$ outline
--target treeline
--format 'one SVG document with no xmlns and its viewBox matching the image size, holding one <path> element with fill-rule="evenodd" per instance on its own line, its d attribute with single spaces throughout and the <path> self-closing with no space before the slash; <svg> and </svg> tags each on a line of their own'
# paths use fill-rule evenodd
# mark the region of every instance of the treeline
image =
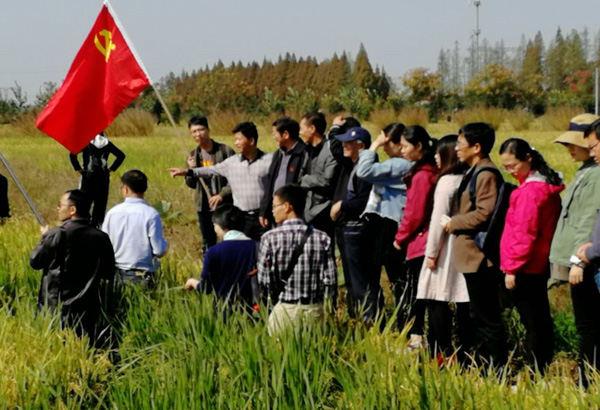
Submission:
<svg viewBox="0 0 600 410">
<path fill-rule="evenodd" d="M 254 62 L 245 65 L 240 62 L 226 66 L 220 61 L 211 68 L 207 67 L 191 73 L 184 72 L 179 75 L 171 74 L 161 80 L 159 86 L 174 117 L 187 116 L 198 113 L 208 114 L 224 110 L 233 110 L 258 115 L 274 113 L 299 112 L 320 108 L 333 112 L 347 111 L 362 117 L 367 117 L 373 106 L 385 104 L 392 93 L 391 81 L 383 69 L 371 66 L 365 49 L 362 44 L 355 60 L 351 61 L 345 52 L 340 56 L 334 54 L 332 58 L 319 62 L 314 57 L 298 58 L 293 54 L 286 53 L 274 63 L 264 58 L 262 64 Z M 148 89 L 137 103 L 160 117 L 162 110 L 152 90 Z"/>
</svg>

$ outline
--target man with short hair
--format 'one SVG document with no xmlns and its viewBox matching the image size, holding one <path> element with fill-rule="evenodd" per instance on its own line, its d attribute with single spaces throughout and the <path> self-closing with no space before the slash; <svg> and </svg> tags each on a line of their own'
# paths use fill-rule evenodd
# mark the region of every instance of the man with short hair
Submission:
<svg viewBox="0 0 600 410">
<path fill-rule="evenodd" d="M 278 145 L 278 149 L 274 152 L 268 175 L 269 177 L 267 182 L 265 194 L 261 202 L 260 217 L 259 219 L 262 226 L 266 228 L 273 225 L 272 212 L 271 206 L 273 195 L 279 188 L 287 184 L 298 183 L 301 178 L 307 173 L 310 159 L 304 143 L 299 136 L 299 126 L 298 122 L 288 117 L 281 117 L 272 123 L 272 134 L 274 139 Z"/>
<path fill-rule="evenodd" d="M 330 216 L 334 188 L 340 171 L 340 165 L 331 152 L 331 141 L 326 139 L 324 135 L 327 125 L 324 113 L 314 111 L 305 114 L 300 123 L 300 135 L 306 145 L 310 160 L 309 172 L 301 178 L 300 185 L 308 191 L 305 213 L 306 222 L 327 233 L 333 242 L 335 235 L 335 226 Z"/>
<path fill-rule="evenodd" d="M 459 132 L 456 149 L 458 159 L 470 166 L 458 188 L 459 208 L 458 213 L 444 223 L 444 230 L 455 235 L 455 264 L 458 271 L 463 273 L 466 280 L 469 295 L 471 312 L 474 320 L 476 351 L 477 355 L 494 365 L 503 365 L 507 359 L 506 335 L 502 321 L 499 293 L 502 276 L 498 266 L 494 266 L 475 243 L 474 237 L 476 233 L 484 230 L 491 218 L 498 198 L 500 182 L 494 172 L 477 172 L 483 168 L 497 168 L 489 157 L 495 141 L 495 132 L 491 125 L 481 122 L 466 124 Z M 475 203 L 471 203 L 470 188 L 472 177 L 477 177 L 475 188 Z"/>
<path fill-rule="evenodd" d="M 261 151 L 257 146 L 258 138 L 258 132 L 254 123 L 250 122 L 241 122 L 233 130 L 235 140 L 234 144 L 238 153 L 222 162 L 208 167 L 198 167 L 190 169 L 167 168 L 172 177 L 182 176 L 201 177 L 212 175 L 219 175 L 227 178 L 231 188 L 234 205 L 244 211 L 246 220 L 244 231 L 246 235 L 255 240 L 259 240 L 265 230 L 259 222 L 259 214 L 261 201 L 265 194 L 269 169 L 273 155 Z"/>
<path fill-rule="evenodd" d="M 101 229 L 109 235 L 114 248 L 116 263 L 116 279 L 119 284 L 136 284 L 146 288 L 153 287 L 155 283 L 156 273 L 160 265 L 157 259 L 167 254 L 168 244 L 164 237 L 161 219 L 157 211 L 143 199 L 148 186 L 147 176 L 141 171 L 136 169 L 125 172 L 121 177 L 122 186 L 121 190 L 125 201 L 109 210 Z"/>
<path fill-rule="evenodd" d="M 357 164 L 362 152 L 366 152 L 371 143 L 371 137 L 368 131 L 361 127 L 354 127 L 335 137 L 343 144 L 343 155 L 352 166 L 344 171 L 340 176 L 335 198 L 331 210 L 331 219 L 336 222 L 336 231 L 347 292 L 347 305 L 349 316 L 354 317 L 360 312 L 364 323 L 372 323 L 377 317 L 383 307 L 383 294 L 379 283 L 380 279 L 380 271 L 375 268 L 372 236 L 367 221 L 361 216 L 366 207 L 372 187 L 372 183 L 357 177 Z"/>
<path fill-rule="evenodd" d="M 268 319 L 268 331 L 270 335 L 280 334 L 288 326 L 297 326 L 301 320 L 318 320 L 323 318 L 324 298 L 334 298 L 337 290 L 337 276 L 332 254 L 330 249 L 331 241 L 324 232 L 317 230 L 311 231 L 301 218 L 304 211 L 306 195 L 303 189 L 297 185 L 285 185 L 276 191 L 272 201 L 272 211 L 274 220 L 279 226 L 264 234 L 261 241 L 258 262 L 258 282 L 269 294 L 273 300 L 277 301 Z M 295 262 L 293 258 L 294 252 L 298 255 Z"/>
<path fill-rule="evenodd" d="M 44 269 L 38 296 L 38 309 L 46 306 L 52 309 L 60 308 L 61 324 L 73 328 L 78 336 L 88 335 L 92 342 L 96 341 L 97 332 L 96 325 L 102 305 L 101 292 L 101 280 L 113 281 L 115 265 L 113 249 L 109 237 L 104 233 L 91 226 L 89 221 L 90 215 L 89 211 L 91 202 L 84 192 L 76 189 L 66 191 L 59 199 L 57 210 L 61 226 L 49 229 L 47 225 L 41 228 L 42 237 L 30 256 L 30 264 L 33 269 Z"/>
<path fill-rule="evenodd" d="M 186 185 L 195 190 L 194 195 L 200 231 L 202 236 L 202 248 L 203 254 L 218 241 L 211 219 L 214 209 L 224 201 L 229 202 L 231 198 L 231 189 L 225 177 L 218 175 L 212 175 L 204 177 L 185 176 Z M 188 130 L 198 145 L 191 151 L 187 163 L 187 168 L 208 167 L 221 162 L 235 154 L 231 148 L 210 138 L 210 128 L 206 117 L 193 116 L 188 123 Z"/>
</svg>

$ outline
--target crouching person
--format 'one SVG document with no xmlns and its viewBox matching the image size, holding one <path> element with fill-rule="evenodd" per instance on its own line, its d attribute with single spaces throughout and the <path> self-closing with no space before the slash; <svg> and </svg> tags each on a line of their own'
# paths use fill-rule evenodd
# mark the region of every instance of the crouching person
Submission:
<svg viewBox="0 0 600 410">
<path fill-rule="evenodd" d="M 324 232 L 310 228 L 301 218 L 303 214 L 306 200 L 306 193 L 299 185 L 285 185 L 275 192 L 272 204 L 273 217 L 278 227 L 264 234 L 261 240 L 258 262 L 258 282 L 275 304 L 269 317 L 267 329 L 270 335 L 277 335 L 283 332 L 285 328 L 298 326 L 303 321 L 318 321 L 323 319 L 325 298 L 335 298 L 337 287 L 337 276 L 331 249 L 331 240 Z"/>
<path fill-rule="evenodd" d="M 214 293 L 218 301 L 222 301 L 227 308 L 240 305 L 251 310 L 254 304 L 251 280 L 251 275 L 256 273 L 255 267 L 256 259 L 255 242 L 248 237 L 242 232 L 245 224 L 245 213 L 238 208 L 230 204 L 224 204 L 215 209 L 212 216 L 214 229 L 221 242 L 209 248 L 204 258 L 204 263 L 200 280 L 192 278 L 188 279 L 185 284 L 185 290 L 197 290 L 207 294 Z"/>
<path fill-rule="evenodd" d="M 113 249 L 108 235 L 90 226 L 89 219 L 90 199 L 81 191 L 76 189 L 65 192 L 59 199 L 57 210 L 62 225 L 51 229 L 47 226 L 41 227 L 42 237 L 30 256 L 30 265 L 34 269 L 43 271 L 38 298 L 38 308 L 47 307 L 54 310 L 60 307 L 61 325 L 73 328 L 78 336 L 88 335 L 91 342 L 95 342 L 99 333 L 96 328 L 102 304 L 101 280 L 113 281 L 115 266 Z"/>
</svg>

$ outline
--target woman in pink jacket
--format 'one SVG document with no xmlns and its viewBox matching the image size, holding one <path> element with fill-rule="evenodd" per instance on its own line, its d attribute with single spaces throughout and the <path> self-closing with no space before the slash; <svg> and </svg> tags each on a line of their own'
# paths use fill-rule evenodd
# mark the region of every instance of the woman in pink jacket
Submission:
<svg viewBox="0 0 600 410">
<path fill-rule="evenodd" d="M 395 237 L 394 246 L 399 250 L 406 249 L 406 256 L 408 283 L 404 295 L 403 307 L 407 310 L 411 308 L 409 318 L 414 317 L 414 323 L 409 333 L 411 337 L 409 348 L 417 349 L 423 346 L 423 338 L 425 310 L 424 300 L 416 301 L 417 286 L 420 272 L 423 264 L 429 226 L 433 205 L 433 197 L 438 170 L 435 161 L 436 143 L 422 126 L 408 126 L 401 138 L 401 151 L 404 158 L 414 164 L 404 178 L 407 187 L 404 213 Z"/>
<path fill-rule="evenodd" d="M 542 374 L 552 359 L 554 346 L 553 324 L 551 316 L 547 290 L 547 282 L 549 275 L 549 256 L 551 243 L 561 209 L 560 193 L 564 188 L 562 180 L 558 173 L 549 167 L 541 154 L 530 146 L 525 140 L 518 138 L 509 138 L 500 147 L 501 162 L 505 170 L 518 180 L 519 185 L 511 194 L 503 233 L 500 244 L 501 269 L 505 274 L 505 285 L 511 292 L 512 298 L 526 331 L 526 345 L 527 359 L 530 365 L 536 366 Z"/>
</svg>

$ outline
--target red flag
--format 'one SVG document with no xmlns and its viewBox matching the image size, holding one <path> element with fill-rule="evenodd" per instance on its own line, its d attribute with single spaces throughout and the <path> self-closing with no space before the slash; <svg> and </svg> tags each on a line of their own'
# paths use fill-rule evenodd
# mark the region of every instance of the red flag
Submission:
<svg viewBox="0 0 600 410">
<path fill-rule="evenodd" d="M 130 48 L 106 5 L 100 12 L 92 29 L 75 58 L 63 83 L 37 118 L 36 126 L 75 154 L 80 152 L 97 134 L 105 129 L 150 83 L 149 79 Z"/>
</svg>

